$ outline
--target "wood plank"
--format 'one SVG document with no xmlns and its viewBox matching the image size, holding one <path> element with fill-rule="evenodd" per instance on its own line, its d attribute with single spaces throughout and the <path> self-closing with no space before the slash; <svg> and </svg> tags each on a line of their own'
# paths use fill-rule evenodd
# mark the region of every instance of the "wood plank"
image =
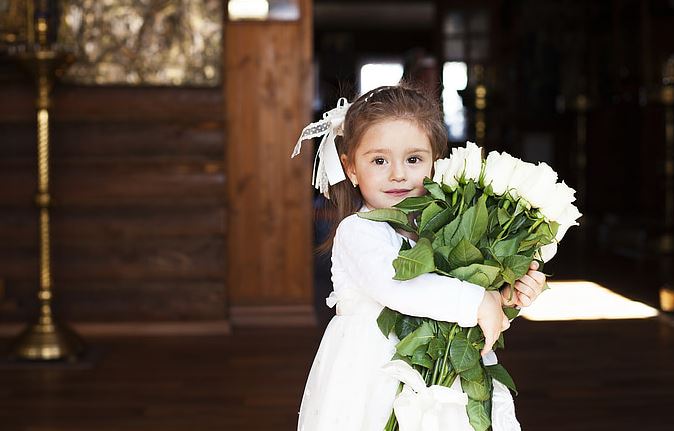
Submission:
<svg viewBox="0 0 674 431">
<path fill-rule="evenodd" d="M 197 278 L 190 280 L 173 279 L 164 281 L 126 280 L 111 280 L 100 277 L 74 280 L 57 277 L 54 283 L 54 309 L 58 317 L 66 321 L 95 322 L 125 322 L 144 321 L 148 322 L 204 320 L 227 319 L 227 309 L 226 288 L 222 281 Z M 12 279 L 7 282 L 5 297 L 0 300 L 0 322 L 22 322 L 31 320 L 37 316 L 37 280 L 16 280 Z"/>
<path fill-rule="evenodd" d="M 225 167 L 223 161 L 190 161 L 166 158 L 161 160 L 100 158 L 87 160 L 76 159 L 55 161 L 52 165 L 52 199 L 55 206 L 70 205 L 81 206 L 162 205 L 181 203 L 187 205 L 202 205 L 225 204 Z M 32 203 L 36 185 L 34 161 L 25 159 L 0 160 L 0 183 L 8 186 L 0 188 L 0 201 L 5 205 L 26 207 Z"/>
<path fill-rule="evenodd" d="M 62 122 L 87 122 L 98 123 L 103 119 L 110 122 L 125 122 L 134 123 L 155 122 L 188 123 L 213 121 L 218 122 L 223 119 L 223 92 L 218 88 L 163 87 L 159 88 L 145 87 L 82 87 L 62 85 L 56 86 L 53 96 L 52 120 L 54 124 Z M 0 122 L 19 122 L 34 123 L 35 119 L 34 106 L 35 92 L 32 86 L 3 84 L 0 90 L 4 99 L 12 103 L 0 103 Z"/>
<path fill-rule="evenodd" d="M 224 156 L 224 134 L 222 121 L 199 122 L 194 124 L 168 123 L 105 122 L 96 123 L 58 123 L 53 125 L 51 132 L 51 156 L 53 160 L 73 158 L 86 158 L 109 157 L 115 158 L 164 157 L 182 157 L 186 159 L 215 159 L 222 160 Z M 0 159 L 14 157 L 36 159 L 36 125 L 28 123 L 0 123 Z"/>
<path fill-rule="evenodd" d="M 169 238 L 159 238 L 139 240 L 132 238 L 109 239 L 104 241 L 83 239 L 78 243 L 54 244 L 52 248 L 54 273 L 57 278 L 66 281 L 89 280 L 183 280 L 208 278 L 221 280 L 225 275 L 225 237 L 184 237 L 175 239 Z M 37 245 L 23 247 L 10 244 L 0 244 L 0 274 L 8 279 L 29 280 L 34 279 L 37 275 L 38 258 Z"/>
<path fill-rule="evenodd" d="M 196 208 L 175 206 L 162 208 L 146 207 L 99 208 L 57 208 L 52 211 L 51 223 L 52 229 L 52 239 L 55 244 L 131 239 L 140 241 L 149 238 L 168 238 L 225 236 L 226 210 L 220 206 L 200 206 Z M 1 208 L 0 213 L 0 243 L 11 244 L 15 246 L 27 246 L 36 244 L 38 239 L 37 224 L 37 208 Z"/>
<path fill-rule="evenodd" d="M 85 339 L 91 337 L 135 337 L 160 336 L 164 337 L 187 336 L 197 336 L 230 335 L 232 330 L 229 320 L 204 320 L 200 321 L 165 321 L 149 322 L 145 321 L 139 322 L 78 322 L 68 321 L 68 326 Z M 0 337 L 14 337 L 25 327 L 27 323 L 1 323 L 0 328 Z"/>
<path fill-rule="evenodd" d="M 310 165 L 312 160 L 307 148 L 300 159 L 290 161 L 289 156 L 303 126 L 309 122 L 312 73 L 311 52 L 311 1 L 302 0 L 302 20 L 298 23 L 229 23 L 225 33 L 225 86 L 226 100 L 228 196 L 230 212 L 228 232 L 230 236 L 228 252 L 232 267 L 238 269 L 228 274 L 232 305 L 271 305 L 281 303 L 310 304 L 312 295 L 312 250 Z"/>
</svg>

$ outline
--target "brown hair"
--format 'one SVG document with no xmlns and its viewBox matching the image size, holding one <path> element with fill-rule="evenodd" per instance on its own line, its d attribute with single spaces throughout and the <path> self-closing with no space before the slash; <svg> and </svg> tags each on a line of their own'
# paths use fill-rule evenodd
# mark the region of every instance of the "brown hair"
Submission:
<svg viewBox="0 0 674 431">
<path fill-rule="evenodd" d="M 343 136 L 337 137 L 336 142 L 338 153 L 346 156 L 347 160 L 352 164 L 355 151 L 366 131 L 375 124 L 388 120 L 401 119 L 411 121 L 427 134 L 431 145 L 434 160 L 443 157 L 447 150 L 447 134 L 437 96 L 429 93 L 408 83 L 402 83 L 395 86 L 387 86 L 379 87 L 362 95 L 350 106 L 345 117 Z M 329 187 L 330 202 L 336 209 L 326 208 L 326 214 L 331 226 L 330 233 L 327 238 L 318 248 L 318 253 L 326 253 L 330 251 L 337 226 L 344 218 L 358 211 L 363 206 L 363 199 L 359 189 L 346 180 Z"/>
</svg>

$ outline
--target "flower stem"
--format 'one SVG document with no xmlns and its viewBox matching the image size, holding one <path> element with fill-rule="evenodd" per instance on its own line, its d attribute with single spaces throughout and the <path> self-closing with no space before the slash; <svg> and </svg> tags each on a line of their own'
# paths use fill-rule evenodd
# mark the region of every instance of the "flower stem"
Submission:
<svg viewBox="0 0 674 431">
<path fill-rule="evenodd" d="M 448 370 L 448 364 L 447 366 L 448 357 L 450 346 L 455 334 L 458 324 L 453 324 L 450 330 L 448 335 L 448 339 L 446 345 L 446 349 L 443 357 L 439 381 L 441 383 L 444 379 Z"/>
</svg>

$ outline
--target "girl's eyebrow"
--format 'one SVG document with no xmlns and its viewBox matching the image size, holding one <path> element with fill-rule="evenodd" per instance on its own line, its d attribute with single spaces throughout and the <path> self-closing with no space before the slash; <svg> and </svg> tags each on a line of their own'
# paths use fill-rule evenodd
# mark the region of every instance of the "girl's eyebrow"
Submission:
<svg viewBox="0 0 674 431">
<path fill-rule="evenodd" d="M 382 148 L 378 148 L 376 149 L 372 149 L 364 153 L 363 154 L 363 155 L 367 155 L 373 153 L 388 153 L 391 151 L 388 149 Z M 432 151 L 422 148 L 413 148 L 408 151 L 408 152 L 413 153 L 429 153 Z"/>
</svg>

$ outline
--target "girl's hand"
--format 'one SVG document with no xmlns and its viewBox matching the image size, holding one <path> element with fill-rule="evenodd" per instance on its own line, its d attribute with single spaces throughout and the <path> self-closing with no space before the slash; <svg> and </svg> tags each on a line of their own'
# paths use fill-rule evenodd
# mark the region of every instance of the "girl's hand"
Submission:
<svg viewBox="0 0 674 431">
<path fill-rule="evenodd" d="M 478 308 L 478 323 L 485 337 L 485 345 L 481 352 L 481 355 L 488 353 L 492 348 L 495 342 L 498 340 L 500 333 L 509 328 L 510 324 L 508 319 L 503 312 L 501 304 L 501 296 L 498 291 L 486 291 L 483 299 Z"/>
<path fill-rule="evenodd" d="M 546 281 L 546 277 L 544 273 L 537 271 L 539 265 L 537 261 L 532 261 L 529 271 L 523 277 L 516 281 L 514 295 L 511 286 L 507 286 L 501 290 L 501 297 L 503 306 L 510 307 L 526 307 L 532 304 L 542 291 Z"/>
</svg>

